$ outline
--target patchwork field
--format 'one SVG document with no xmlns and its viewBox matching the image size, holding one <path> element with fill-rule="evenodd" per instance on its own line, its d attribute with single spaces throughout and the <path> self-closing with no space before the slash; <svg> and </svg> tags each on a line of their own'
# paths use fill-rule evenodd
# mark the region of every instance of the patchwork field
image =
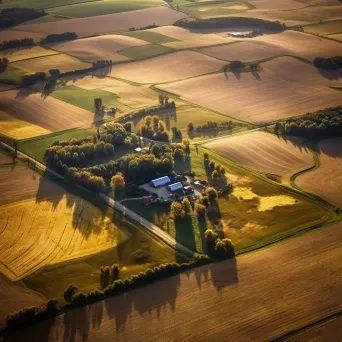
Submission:
<svg viewBox="0 0 342 342">
<path fill-rule="evenodd" d="M 111 73 L 112 76 L 143 84 L 150 83 L 160 83 L 183 79 L 217 71 L 226 63 L 193 51 L 181 51 L 157 57 L 146 60 L 113 66 Z"/>
<path fill-rule="evenodd" d="M 70 17 L 86 17 L 104 15 L 108 14 L 139 10 L 147 8 L 166 5 L 162 0 L 132 0 L 128 1 L 124 0 L 98 0 L 96 1 L 88 1 L 83 3 L 77 4 L 73 4 L 66 6 L 60 6 L 50 9 L 48 13 L 55 15 Z"/>
<path fill-rule="evenodd" d="M 139 31 L 132 31 L 121 33 L 125 35 L 136 38 L 155 44 L 161 44 L 175 41 L 176 39 L 171 38 L 171 37 L 154 32 L 150 30 L 141 30 Z"/>
<path fill-rule="evenodd" d="M 324 56 L 324 57 L 340 55 L 342 54 L 342 44 L 323 38 L 296 31 L 283 31 L 285 32 L 274 34 L 267 34 L 254 38 L 246 38 L 240 43 L 208 48 L 204 48 L 202 51 L 207 54 L 222 59 L 231 60 L 254 61 L 270 57 L 284 55 L 290 55 L 302 57 L 312 61 L 315 57 Z"/>
<path fill-rule="evenodd" d="M 79 88 L 87 90 L 92 91 L 96 89 L 100 89 L 115 94 L 117 102 L 122 106 L 126 106 L 132 109 L 138 109 L 144 107 L 155 106 L 158 102 L 158 93 L 145 86 L 132 85 L 131 83 L 121 81 L 111 77 L 99 77 L 95 76 L 87 76 L 83 78 L 68 77 L 66 78 L 68 86 L 73 85 Z"/>
<path fill-rule="evenodd" d="M 131 37 L 116 35 L 105 35 L 102 36 L 80 39 L 64 43 L 54 45 L 53 49 L 57 50 L 87 61 L 95 61 L 104 59 L 116 62 L 127 60 L 130 59 L 116 52 L 119 50 L 148 44 L 145 41 Z"/>
<path fill-rule="evenodd" d="M 62 72 L 71 71 L 81 69 L 90 68 L 91 64 L 83 62 L 76 58 L 63 54 L 54 54 L 54 55 L 36 58 L 19 61 L 11 64 L 12 66 L 20 69 L 30 73 L 40 72 L 44 71 L 46 72 L 51 69 L 57 68 Z"/>
<path fill-rule="evenodd" d="M 341 189 L 342 185 L 342 138 L 332 138 L 320 142 L 318 146 L 319 159 L 321 165 L 315 170 L 299 176 L 296 180 L 296 184 L 308 191 L 316 194 L 328 201 L 342 208 L 342 193 Z"/>
<path fill-rule="evenodd" d="M 148 45 L 128 48 L 126 49 L 120 50 L 120 54 L 121 54 L 129 58 L 138 60 L 141 59 L 145 59 L 169 53 L 174 52 L 174 50 L 164 46 L 157 44 L 150 44 Z"/>
<path fill-rule="evenodd" d="M 341 86 L 341 73 L 337 71 L 321 71 L 299 60 L 289 57 L 282 57 L 263 63 L 261 72 L 246 73 L 232 72 L 209 75 L 158 86 L 159 88 L 181 96 L 182 98 L 229 115 L 238 119 L 258 124 L 277 120 L 318 110 L 326 107 L 328 102 L 332 106 L 341 104 L 341 94 L 337 91 L 329 88 L 329 86 Z"/>
<path fill-rule="evenodd" d="M 252 5 L 258 10 L 289 10 L 301 8 L 306 7 L 307 5 L 301 1 L 291 0 L 285 0 L 280 2 L 276 2 L 271 0 L 249 0 L 248 2 Z"/>
<path fill-rule="evenodd" d="M 191 31 L 180 27 L 172 26 L 164 26 L 149 30 L 146 32 L 157 33 L 169 37 L 175 40 L 170 42 L 163 43 L 164 46 L 166 46 L 177 49 L 181 49 L 195 47 L 207 46 L 220 44 L 224 44 L 230 42 L 234 42 L 234 40 L 229 38 L 220 36 L 221 35 L 207 33 L 197 30 Z"/>
<path fill-rule="evenodd" d="M 10 63 L 22 60 L 39 57 L 57 54 L 57 52 L 55 51 L 36 46 L 34 47 L 22 48 L 12 49 L 4 50 L 6 51 L 0 53 L 0 57 L 6 57 L 9 61 Z"/>
<path fill-rule="evenodd" d="M 328 36 L 331 38 L 338 40 L 342 42 L 342 33 L 338 33 L 340 34 L 335 34 Z"/>
<path fill-rule="evenodd" d="M 35 8 L 39 9 L 43 8 L 45 9 L 53 7 L 57 4 L 54 0 L 44 0 L 43 4 L 40 0 L 4 0 L 4 4 L 0 5 L 0 8 L 12 7 L 31 8 Z M 59 6 L 63 6 L 67 5 L 76 4 L 89 1 L 90 0 L 59 0 L 58 3 Z"/>
<path fill-rule="evenodd" d="M 253 253 L 240 256 L 235 259 L 205 266 L 165 280 L 143 287 L 84 308 L 76 309 L 52 320 L 13 334 L 8 340 L 17 341 L 23 338 L 57 340 L 57 336 L 68 336 L 68 339 L 77 340 L 85 336 L 90 340 L 107 341 L 115 335 L 116 341 L 140 340 L 159 341 L 170 336 L 178 340 L 183 340 L 190 335 L 193 339 L 217 341 L 224 339 L 228 336 L 235 341 L 263 341 L 275 339 L 289 331 L 296 329 L 341 310 L 340 281 L 342 266 L 338 261 L 342 252 L 342 225 L 339 223 Z M 323 339 L 327 341 L 338 341 L 341 334 L 335 331 L 337 339 Z M 195 311 L 197 315 L 188 315 Z"/>
<path fill-rule="evenodd" d="M 314 164 L 313 156 L 310 151 L 300 144 L 290 140 L 284 140 L 274 135 L 261 132 L 254 132 L 235 136 L 216 140 L 208 143 L 205 146 L 217 152 L 226 157 L 252 169 L 265 173 L 277 175 L 283 179 L 287 179 L 293 174 L 301 170 L 308 168 Z"/>
<path fill-rule="evenodd" d="M 19 91 L 15 90 L 3 92 L 0 93 L 0 111 L 7 113 L 17 119 L 28 122 L 49 131 L 53 132 L 81 126 L 89 126 L 95 121 L 100 120 L 104 118 L 95 115 L 95 114 L 67 103 L 51 97 L 43 98 L 40 93 L 32 93 L 30 89 L 23 89 Z"/>
<path fill-rule="evenodd" d="M 8 41 L 18 39 L 31 38 L 35 40 L 36 42 L 40 40 L 46 36 L 47 35 L 43 33 L 14 30 L 2 30 L 1 33 L 0 38 L 0 42 Z"/>
<path fill-rule="evenodd" d="M 316 25 L 309 25 L 304 27 L 305 32 L 307 32 L 320 35 L 327 35 L 329 36 L 333 34 L 340 33 L 342 32 L 342 21 L 332 21 L 328 22 L 324 22 Z"/>
<path fill-rule="evenodd" d="M 80 36 L 104 33 L 109 33 L 117 31 L 127 31 L 132 27 L 138 28 L 147 26 L 153 23 L 157 25 L 168 25 L 187 16 L 183 13 L 174 11 L 164 6 L 153 8 L 140 10 L 121 13 L 111 14 L 86 18 L 78 18 L 39 24 L 25 25 L 25 29 L 31 32 L 52 33 L 75 32 Z"/>
</svg>

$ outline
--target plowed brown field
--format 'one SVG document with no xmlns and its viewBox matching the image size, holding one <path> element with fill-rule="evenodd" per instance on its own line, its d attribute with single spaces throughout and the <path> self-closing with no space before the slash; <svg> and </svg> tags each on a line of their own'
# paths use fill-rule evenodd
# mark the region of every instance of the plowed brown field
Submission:
<svg viewBox="0 0 342 342">
<path fill-rule="evenodd" d="M 76 309 L 51 321 L 45 322 L 13 335 L 11 341 L 26 339 L 43 339 L 56 342 L 62 336 L 69 340 L 107 341 L 115 336 L 115 341 L 160 341 L 164 340 L 201 341 L 224 341 L 229 336 L 229 341 L 267 341 L 336 312 L 342 308 L 341 287 L 342 265 L 340 258 L 342 251 L 342 224 L 338 223 L 256 252 L 240 256 L 235 260 L 230 260 L 202 267 L 190 272 L 164 280 L 84 308 Z"/>
<path fill-rule="evenodd" d="M 120 13 L 83 18 L 78 18 L 38 24 L 25 25 L 25 29 L 31 32 L 52 33 L 75 32 L 80 36 L 104 33 L 109 33 L 117 31 L 127 31 L 132 27 L 139 28 L 154 24 L 157 25 L 168 25 L 187 16 L 184 13 L 173 10 L 165 6 L 166 7 L 158 7 L 139 10 Z"/>
<path fill-rule="evenodd" d="M 3 30 L 2 32 L 1 30 L 0 41 L 0 42 L 14 40 L 18 39 L 31 38 L 35 41 L 38 41 L 46 36 L 47 35 L 43 33 L 31 32 L 15 30 Z"/>
<path fill-rule="evenodd" d="M 232 72 L 209 75 L 158 86 L 158 88 L 180 95 L 182 98 L 229 115 L 238 119 L 255 123 L 264 123 L 319 110 L 328 106 L 340 105 L 342 101 L 340 92 L 329 88 L 329 86 L 341 86 L 342 73 L 338 71 L 321 71 L 303 62 L 291 57 L 281 57 L 262 64 L 263 72 L 244 73 Z"/>
<path fill-rule="evenodd" d="M 311 153 L 307 149 L 288 140 L 286 141 L 271 134 L 259 132 L 239 135 L 216 140 L 208 143 L 205 146 L 219 153 L 224 156 L 248 167 L 263 172 L 278 175 L 284 179 L 289 177 L 294 173 L 313 165 L 314 161 Z"/>
<path fill-rule="evenodd" d="M 342 138 L 333 138 L 331 139 L 323 140 L 319 145 L 319 159 L 321 164 L 318 169 L 300 176 L 296 179 L 296 184 L 305 189 L 316 194 L 330 202 L 342 208 Z"/>
<path fill-rule="evenodd" d="M 119 65 L 113 67 L 111 73 L 112 76 L 143 84 L 146 83 L 160 83 L 183 79 L 217 71 L 226 63 L 194 51 L 181 51 L 162 56 L 140 61 Z"/>
<path fill-rule="evenodd" d="M 23 89 L 19 91 L 16 90 L 3 92 L 0 93 L 0 116 L 2 111 L 20 120 L 29 122 L 34 125 L 39 126 L 49 131 L 53 132 L 83 126 L 90 126 L 93 122 L 101 119 L 103 117 L 95 116 L 95 114 L 83 109 L 51 97 L 42 98 L 40 93 L 30 93 L 31 89 Z"/>
<path fill-rule="evenodd" d="M 59 44 L 53 46 L 54 49 L 87 61 L 107 60 L 111 60 L 116 62 L 120 61 L 129 60 L 130 58 L 121 55 L 116 51 L 127 48 L 149 44 L 142 40 L 135 38 L 126 36 L 114 35 L 105 35 L 102 36 L 87 38 Z"/>
</svg>

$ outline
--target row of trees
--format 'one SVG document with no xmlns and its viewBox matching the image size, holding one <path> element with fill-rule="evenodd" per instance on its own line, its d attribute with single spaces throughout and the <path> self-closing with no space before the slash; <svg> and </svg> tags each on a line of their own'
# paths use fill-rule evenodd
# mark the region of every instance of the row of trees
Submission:
<svg viewBox="0 0 342 342">
<path fill-rule="evenodd" d="M 0 13 L 0 29 L 4 29 L 8 28 L 12 26 L 15 26 L 23 22 L 41 17 L 47 15 L 47 14 L 44 10 L 28 8 L 4 8 Z"/>
<path fill-rule="evenodd" d="M 187 129 L 189 134 L 193 134 L 195 132 L 201 132 L 209 130 L 230 130 L 230 131 L 237 125 L 242 125 L 238 123 L 234 123 L 231 121 L 218 123 L 218 122 L 211 121 L 207 121 L 207 122 L 201 125 L 196 126 L 191 122 L 188 123 Z"/>
<path fill-rule="evenodd" d="M 316 57 L 314 60 L 314 65 L 316 68 L 329 69 L 337 69 L 342 68 L 342 56 L 336 56 L 334 57 Z"/>
<path fill-rule="evenodd" d="M 24 38 L 22 39 L 17 39 L 8 41 L 4 41 L 2 45 L 3 45 L 3 49 L 8 49 L 22 47 L 32 46 L 36 45 L 36 44 L 32 38 Z"/>
<path fill-rule="evenodd" d="M 311 139 L 320 139 L 335 136 L 342 136 L 342 105 L 337 107 L 330 108 L 311 113 L 309 113 L 299 118 L 288 119 L 283 123 L 277 123 L 275 126 L 275 133 L 279 135 L 286 135 L 303 137 Z"/>
<path fill-rule="evenodd" d="M 78 38 L 78 35 L 74 32 L 63 32 L 65 33 L 55 34 L 50 34 L 48 35 L 40 41 L 40 44 L 45 44 L 58 42 L 70 40 L 74 40 Z"/>
</svg>

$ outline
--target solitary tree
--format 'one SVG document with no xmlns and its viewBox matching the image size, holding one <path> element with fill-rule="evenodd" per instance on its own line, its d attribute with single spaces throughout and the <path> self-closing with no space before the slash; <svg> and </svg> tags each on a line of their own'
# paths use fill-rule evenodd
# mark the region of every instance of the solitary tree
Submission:
<svg viewBox="0 0 342 342">
<path fill-rule="evenodd" d="M 111 182 L 110 184 L 112 189 L 115 191 L 119 190 L 125 187 L 125 181 L 122 173 L 120 172 L 119 172 L 111 178 Z"/>
<path fill-rule="evenodd" d="M 189 133 L 192 133 L 194 130 L 194 126 L 192 122 L 189 122 L 187 128 Z"/>
<path fill-rule="evenodd" d="M 182 204 L 176 201 L 171 204 L 171 211 L 175 220 L 179 220 L 184 218 L 185 214 Z"/>
</svg>

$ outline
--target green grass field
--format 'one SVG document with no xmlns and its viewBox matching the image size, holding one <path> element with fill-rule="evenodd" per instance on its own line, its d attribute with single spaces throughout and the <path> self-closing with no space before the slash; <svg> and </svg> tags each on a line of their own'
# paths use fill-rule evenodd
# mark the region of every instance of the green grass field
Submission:
<svg viewBox="0 0 342 342">
<path fill-rule="evenodd" d="M 43 9 L 52 8 L 52 7 L 69 5 L 76 4 L 89 1 L 90 0 L 58 0 L 58 3 L 54 0 L 43 0 L 45 1 L 39 0 L 4 0 L 2 5 L 0 5 L 0 9 L 12 7 L 30 8 Z"/>
<path fill-rule="evenodd" d="M 117 96 L 113 93 L 100 89 L 95 89 L 89 90 L 83 89 L 73 85 L 69 86 L 59 86 L 49 95 L 74 105 L 78 106 L 91 111 L 94 110 L 94 98 L 102 98 L 103 105 L 109 106 L 115 106 L 121 113 L 128 111 L 129 109 L 128 107 L 122 104 L 117 101 Z"/>
<path fill-rule="evenodd" d="M 162 44 L 170 42 L 176 41 L 176 39 L 157 33 L 149 31 L 133 31 L 122 33 L 120 34 L 136 38 L 147 41 L 148 42 L 156 44 Z"/>
<path fill-rule="evenodd" d="M 217 154 L 203 148 L 199 148 L 199 155 L 193 148 L 191 155 L 191 170 L 196 173 L 196 178 L 207 180 L 208 176 L 204 167 L 203 158 L 203 153 L 207 152 L 212 160 L 225 167 L 228 181 L 233 183 L 233 192 L 220 198 L 215 202 L 211 203 L 208 209 L 209 214 L 205 220 L 198 220 L 196 216 L 192 216 L 191 220 L 176 222 L 169 217 L 169 206 L 153 204 L 147 208 L 141 202 L 127 201 L 125 205 L 161 227 L 181 243 L 200 252 L 205 251 L 204 233 L 207 228 L 212 228 L 223 233 L 227 237 L 232 239 L 238 252 L 260 247 L 314 226 L 318 226 L 335 218 L 335 213 L 322 203 L 310 200 L 302 195 L 268 180 L 263 176 L 252 173 Z M 189 170 L 189 163 L 176 163 L 176 168 L 179 172 Z"/>
<path fill-rule="evenodd" d="M 103 15 L 124 12 L 131 11 L 158 6 L 162 6 L 166 4 L 161 0 L 132 0 L 128 1 L 124 0 L 103 0 L 99 1 L 95 1 L 65 6 L 56 7 L 49 10 L 47 12 L 54 15 L 58 15 L 74 17 L 83 17 Z"/>
<path fill-rule="evenodd" d="M 151 44 L 147 45 L 141 46 L 127 48 L 119 51 L 120 54 L 130 58 L 138 60 L 143 59 L 145 59 L 173 52 L 174 50 L 170 48 L 161 45 L 155 44 Z"/>
<path fill-rule="evenodd" d="M 8 66 L 5 72 L 0 73 L 0 80 L 6 80 L 16 82 L 14 83 L 19 84 L 21 80 L 21 77 L 26 73 L 18 69 L 11 66 Z"/>
</svg>

